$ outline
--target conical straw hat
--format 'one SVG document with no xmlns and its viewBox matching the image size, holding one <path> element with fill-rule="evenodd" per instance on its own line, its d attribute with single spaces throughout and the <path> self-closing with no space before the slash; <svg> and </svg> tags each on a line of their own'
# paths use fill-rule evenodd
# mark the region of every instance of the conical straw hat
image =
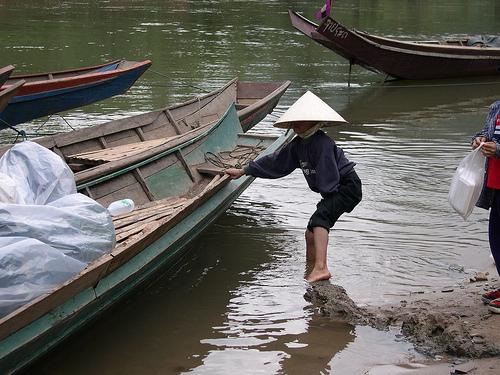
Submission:
<svg viewBox="0 0 500 375">
<path fill-rule="evenodd" d="M 308 91 L 303 95 L 293 104 L 289 108 L 275 123 L 274 126 L 280 128 L 290 128 L 293 122 L 304 121 L 322 122 L 322 126 L 327 126 L 340 125 L 348 122 L 340 116 L 340 115 L 321 99 L 310 91 Z"/>
</svg>

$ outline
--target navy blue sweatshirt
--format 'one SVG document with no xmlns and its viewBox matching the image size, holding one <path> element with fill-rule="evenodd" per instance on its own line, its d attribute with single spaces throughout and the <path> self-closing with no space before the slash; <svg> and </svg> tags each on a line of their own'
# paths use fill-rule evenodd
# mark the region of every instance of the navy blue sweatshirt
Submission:
<svg viewBox="0 0 500 375">
<path fill-rule="evenodd" d="M 339 187 L 341 177 L 347 175 L 353 170 L 355 163 L 351 162 L 346 158 L 342 149 L 336 145 L 334 141 L 319 129 L 317 132 L 307 139 L 296 137 L 282 149 L 272 154 L 267 155 L 249 163 L 245 168 L 245 174 L 257 177 L 273 179 L 282 177 L 288 175 L 297 168 L 301 169 L 309 186 L 312 191 L 319 193 L 323 196 L 336 192 Z"/>
</svg>

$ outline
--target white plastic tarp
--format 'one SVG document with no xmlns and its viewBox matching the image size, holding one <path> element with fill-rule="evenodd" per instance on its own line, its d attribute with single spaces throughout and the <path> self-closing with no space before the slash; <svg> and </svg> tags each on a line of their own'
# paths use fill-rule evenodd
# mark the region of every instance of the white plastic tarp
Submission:
<svg viewBox="0 0 500 375">
<path fill-rule="evenodd" d="M 89 263 L 112 250 L 115 243 L 115 233 L 111 217 L 105 208 L 87 196 L 77 193 L 72 171 L 59 157 L 45 148 L 33 142 L 23 142 L 12 147 L 0 160 L 0 172 L 10 177 L 15 183 L 17 195 L 14 203 L 0 202 L 0 317 L 42 294 L 46 293 L 78 273 Z"/>
</svg>

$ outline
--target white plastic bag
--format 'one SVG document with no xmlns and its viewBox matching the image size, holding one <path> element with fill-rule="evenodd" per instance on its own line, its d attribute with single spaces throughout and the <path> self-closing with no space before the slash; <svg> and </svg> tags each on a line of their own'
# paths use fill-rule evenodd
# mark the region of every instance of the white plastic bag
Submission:
<svg viewBox="0 0 500 375">
<path fill-rule="evenodd" d="M 485 163 L 485 158 L 480 151 L 482 144 L 471 152 L 462 160 L 457 168 L 450 185 L 448 200 L 452 208 L 465 220 L 472 213 L 473 209 L 479 198 L 484 183 Z"/>
</svg>

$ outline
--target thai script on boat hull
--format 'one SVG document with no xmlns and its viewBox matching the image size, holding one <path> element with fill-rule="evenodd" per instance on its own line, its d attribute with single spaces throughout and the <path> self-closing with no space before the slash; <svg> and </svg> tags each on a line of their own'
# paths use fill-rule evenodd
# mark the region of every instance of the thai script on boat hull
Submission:
<svg viewBox="0 0 500 375">
<path fill-rule="evenodd" d="M 347 38 L 349 33 L 343 26 L 339 24 L 335 21 L 330 18 L 327 18 L 324 23 L 320 26 L 320 31 L 328 36 L 328 37 L 333 38 L 345 39 Z"/>
</svg>

